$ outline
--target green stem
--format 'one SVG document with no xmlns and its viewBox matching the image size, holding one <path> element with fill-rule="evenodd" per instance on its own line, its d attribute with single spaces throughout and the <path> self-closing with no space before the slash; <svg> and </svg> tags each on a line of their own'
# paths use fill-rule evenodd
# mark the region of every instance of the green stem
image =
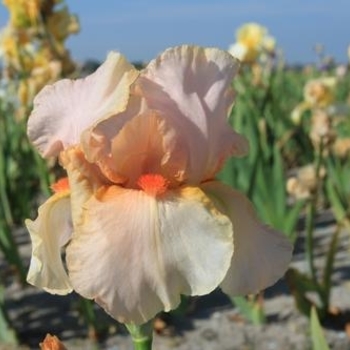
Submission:
<svg viewBox="0 0 350 350">
<path fill-rule="evenodd" d="M 316 269 L 314 263 L 314 242 L 313 238 L 315 213 L 316 212 L 315 207 L 315 203 L 312 199 L 308 206 L 307 212 L 306 235 L 306 255 L 312 280 L 314 285 L 316 286 L 318 285 L 316 273 Z"/>
<path fill-rule="evenodd" d="M 340 227 L 338 223 L 336 230 L 333 235 L 329 246 L 329 250 L 327 254 L 325 267 L 324 269 L 323 286 L 324 292 L 323 299 L 322 303 L 326 311 L 328 310 L 329 306 L 331 289 L 332 287 L 332 283 L 331 279 L 333 271 L 335 259 L 338 243 L 340 232 Z"/>
<path fill-rule="evenodd" d="M 141 325 L 130 324 L 126 324 L 126 328 L 127 328 L 131 336 L 135 350 L 152 350 L 153 330 L 153 320 Z"/>
<path fill-rule="evenodd" d="M 321 287 L 317 279 L 317 273 L 315 265 L 314 256 L 314 232 L 315 220 L 317 204 L 319 184 L 321 180 L 320 172 L 322 164 L 323 155 L 322 155 L 324 147 L 323 141 L 321 138 L 319 149 L 316 158 L 316 167 L 315 171 L 316 179 L 316 188 L 309 203 L 307 212 L 306 231 L 306 255 L 309 266 L 312 281 L 316 288 L 318 293 L 323 301 L 323 292 Z"/>
</svg>

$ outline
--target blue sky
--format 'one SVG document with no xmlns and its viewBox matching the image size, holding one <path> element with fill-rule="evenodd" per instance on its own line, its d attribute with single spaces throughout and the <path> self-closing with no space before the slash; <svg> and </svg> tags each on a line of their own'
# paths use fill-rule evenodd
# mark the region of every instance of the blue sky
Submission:
<svg viewBox="0 0 350 350">
<path fill-rule="evenodd" d="M 217 47 L 225 49 L 234 41 L 235 30 L 246 22 L 255 21 L 267 27 L 271 35 L 275 37 L 279 46 L 283 51 L 288 62 L 314 62 L 316 58 L 313 48 L 316 43 L 323 43 L 328 54 L 334 56 L 337 61 L 347 62 L 347 48 L 350 43 L 350 0 L 207 0 L 100 0 L 96 1 L 80 0 L 65 0 L 70 10 L 78 15 L 81 23 L 81 32 L 68 40 L 68 46 L 74 58 L 80 61 L 89 58 L 103 60 L 109 50 L 119 50 L 132 61 L 148 61 L 168 47 L 186 43 Z M 8 14 L 5 7 L 0 5 L 0 25 L 4 26 L 7 22 Z"/>
</svg>

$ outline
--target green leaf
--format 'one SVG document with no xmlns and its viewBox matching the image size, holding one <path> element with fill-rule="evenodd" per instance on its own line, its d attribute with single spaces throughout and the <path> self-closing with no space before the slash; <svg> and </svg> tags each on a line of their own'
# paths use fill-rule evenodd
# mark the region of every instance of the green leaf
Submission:
<svg viewBox="0 0 350 350">
<path fill-rule="evenodd" d="M 332 182 L 328 180 L 326 183 L 326 186 L 327 196 L 330 202 L 332 209 L 333 212 L 338 222 L 342 222 L 345 217 L 346 217 L 347 213 L 341 200 L 337 190 Z"/>
<path fill-rule="evenodd" d="M 283 161 L 281 156 L 280 149 L 275 144 L 274 151 L 274 159 L 272 171 L 272 176 L 274 184 L 280 184 L 275 188 L 276 194 L 276 209 L 279 216 L 284 216 L 286 207 L 286 192 L 284 184 L 285 182 L 285 178 Z"/>
<path fill-rule="evenodd" d="M 312 345 L 312 349 L 315 350 L 330 350 L 330 349 L 327 343 L 321 326 L 318 317 L 317 312 L 315 307 L 312 307 L 311 311 L 310 320 L 311 335 Z"/>
<path fill-rule="evenodd" d="M 231 299 L 233 303 L 237 306 L 243 316 L 254 325 L 261 325 L 266 323 L 266 318 L 262 303 L 262 295 L 257 295 L 259 296 L 254 296 L 250 301 L 248 298 L 241 296 L 232 297 Z"/>
<path fill-rule="evenodd" d="M 288 209 L 288 213 L 285 218 L 283 223 L 283 227 L 278 227 L 278 228 L 283 230 L 283 231 L 292 242 L 295 242 L 297 236 L 295 230 L 296 225 L 298 221 L 301 211 L 304 207 L 305 203 L 305 200 L 301 200 L 297 202 L 296 202 L 293 207 Z"/>
<path fill-rule="evenodd" d="M 331 282 L 331 278 L 333 271 L 335 256 L 338 244 L 338 240 L 340 231 L 338 228 L 334 233 L 332 237 L 327 255 L 326 259 L 326 263 L 324 268 L 323 279 L 323 292 L 324 290 L 323 297 L 323 306 L 326 310 L 328 309 L 330 293 L 332 285 Z"/>
<path fill-rule="evenodd" d="M 0 286 L 0 344 L 9 344 L 14 345 L 18 344 L 18 343 L 15 331 L 11 328 L 10 323 L 4 304 L 4 290 L 3 286 Z"/>
<path fill-rule="evenodd" d="M 318 286 L 314 284 L 311 278 L 293 268 L 289 268 L 285 276 L 288 285 L 291 292 L 293 296 L 297 307 L 300 312 L 308 317 L 310 316 L 311 309 L 314 305 L 312 301 L 307 298 L 306 293 L 312 291 L 318 292 Z"/>
</svg>

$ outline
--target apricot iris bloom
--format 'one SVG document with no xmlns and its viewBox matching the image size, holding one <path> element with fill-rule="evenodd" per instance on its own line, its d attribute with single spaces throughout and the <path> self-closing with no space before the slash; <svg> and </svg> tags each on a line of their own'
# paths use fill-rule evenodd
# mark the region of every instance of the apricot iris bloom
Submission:
<svg viewBox="0 0 350 350">
<path fill-rule="evenodd" d="M 36 97 L 28 125 L 29 138 L 44 157 L 59 156 L 60 162 L 67 172 L 68 180 L 63 180 L 54 186 L 55 194 L 39 208 L 39 215 L 35 221 L 26 220 L 33 244 L 33 253 L 28 278 L 29 282 L 52 293 L 65 294 L 73 290 L 85 297 L 93 299 L 113 317 L 122 322 L 140 324 L 150 319 L 161 310 L 169 311 L 179 304 L 181 295 L 205 295 L 219 287 L 231 295 L 245 294 L 257 291 L 270 285 L 282 276 L 291 258 L 291 246 L 284 236 L 259 222 L 248 198 L 214 179 L 228 156 L 240 156 L 248 152 L 248 144 L 244 137 L 233 131 L 227 122 L 227 117 L 234 101 L 234 94 L 231 85 L 239 64 L 227 52 L 216 49 L 191 46 L 181 46 L 166 50 L 142 71 L 138 71 L 119 54 L 111 53 L 99 69 L 87 78 L 74 81 L 63 80 L 45 88 Z M 60 252 L 65 248 L 66 262 L 62 262 Z"/>
</svg>

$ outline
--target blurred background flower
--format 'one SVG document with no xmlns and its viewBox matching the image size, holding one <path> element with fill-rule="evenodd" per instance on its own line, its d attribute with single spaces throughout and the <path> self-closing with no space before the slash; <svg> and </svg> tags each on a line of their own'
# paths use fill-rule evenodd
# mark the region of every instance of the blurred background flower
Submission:
<svg viewBox="0 0 350 350">
<path fill-rule="evenodd" d="M 25 118 L 31 105 L 33 98 L 44 85 L 54 82 L 59 78 L 73 74 L 76 69 L 76 65 L 70 56 L 69 52 L 65 46 L 66 39 L 71 35 L 79 32 L 79 24 L 76 16 L 70 14 L 67 8 L 62 1 L 46 0 L 36 0 L 22 1 L 4 0 L 10 14 L 10 20 L 0 34 L 0 57 L 3 63 L 2 77 L 7 84 L 8 90 L 18 90 L 18 100 L 17 119 Z"/>
<path fill-rule="evenodd" d="M 263 59 L 263 55 L 273 56 L 275 52 L 276 44 L 275 39 L 268 33 L 268 29 L 256 23 L 248 23 L 241 26 L 236 32 L 236 42 L 230 46 L 228 50 L 233 56 L 237 58 L 241 61 L 245 63 L 253 63 L 257 61 L 259 57 Z"/>
</svg>

